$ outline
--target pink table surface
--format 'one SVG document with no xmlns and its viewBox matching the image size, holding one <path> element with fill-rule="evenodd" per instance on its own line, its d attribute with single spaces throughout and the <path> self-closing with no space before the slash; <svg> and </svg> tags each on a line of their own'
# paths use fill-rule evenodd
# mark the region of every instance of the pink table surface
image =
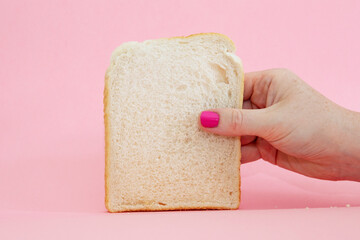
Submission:
<svg viewBox="0 0 360 240">
<path fill-rule="evenodd" d="M 259 1 L 230 0 L 214 1 L 154 1 L 89 1 L 1 0 L 0 5 L 0 239 L 57 239 L 83 237 L 90 239 L 121 237 L 128 239 L 155 237 L 159 239 L 192 237 L 202 239 L 237 238 L 302 239 L 306 238 L 349 239 L 359 238 L 360 202 L 360 182 L 334 182 L 312 179 L 283 170 L 261 161 L 242 166 L 242 204 L 238 211 L 199 211 L 144 213 L 106 214 L 104 204 L 104 135 L 102 103 L 105 70 L 109 63 L 111 51 L 122 42 L 191 34 L 202 32 L 220 32 L 232 38 L 237 47 L 237 54 L 242 58 L 245 70 L 250 71 L 276 67 L 290 68 L 316 89 L 332 100 L 349 109 L 360 111 L 360 27 L 360 1 L 289 1 L 285 0 Z"/>
<path fill-rule="evenodd" d="M 360 207 L 355 208 L 309 209 L 273 210 L 214 211 L 155 212 L 150 214 L 141 212 L 117 214 L 97 213 L 60 213 L 48 212 L 44 213 L 34 212 L 0 213 L 0 239 L 135 239 L 289 239 L 293 240 L 314 239 L 358 239 L 360 232 L 359 224 L 360 218 Z"/>
</svg>

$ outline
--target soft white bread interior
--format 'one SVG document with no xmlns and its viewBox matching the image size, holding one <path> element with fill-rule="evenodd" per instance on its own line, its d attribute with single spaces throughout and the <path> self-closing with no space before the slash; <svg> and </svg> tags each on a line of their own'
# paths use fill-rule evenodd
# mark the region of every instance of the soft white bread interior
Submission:
<svg viewBox="0 0 360 240">
<path fill-rule="evenodd" d="M 201 111 L 213 108 L 241 108 L 243 96 L 243 71 L 240 59 L 235 54 L 235 46 L 229 38 L 220 34 L 210 33 L 192 35 L 188 37 L 181 37 L 124 43 L 113 52 L 110 65 L 106 73 L 104 97 L 104 103 L 106 142 L 106 168 L 105 172 L 106 192 L 106 206 L 109 212 L 194 209 L 238 209 L 240 201 L 240 139 L 236 137 L 227 137 L 210 134 L 200 130 L 198 126 L 198 118 Z"/>
</svg>

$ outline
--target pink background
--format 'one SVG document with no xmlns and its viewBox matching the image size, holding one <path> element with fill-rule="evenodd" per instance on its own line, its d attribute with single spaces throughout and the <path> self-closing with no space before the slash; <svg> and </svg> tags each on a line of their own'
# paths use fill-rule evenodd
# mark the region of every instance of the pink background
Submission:
<svg viewBox="0 0 360 240">
<path fill-rule="evenodd" d="M 222 237 L 253 238 L 264 236 L 275 239 L 302 239 L 306 237 L 355 238 L 360 217 L 360 182 L 333 182 L 312 179 L 283 170 L 261 161 L 242 166 L 242 203 L 239 211 L 198 211 L 176 212 L 107 214 L 104 205 L 104 156 L 103 97 L 104 75 L 114 48 L 123 42 L 192 34 L 202 32 L 219 32 L 227 35 L 236 43 L 238 55 L 242 58 L 245 70 L 250 71 L 276 67 L 290 68 L 316 89 L 332 100 L 349 109 L 360 111 L 360 26 L 360 1 L 290 1 L 286 0 L 256 1 L 195 1 L 120 1 L 48 1 L 44 0 L 26 1 L 0 0 L 0 239 L 32 237 L 48 239 L 56 237 L 83 236 L 90 238 L 108 237 L 121 235 L 128 239 L 156 234 L 157 238 L 183 237 L 211 238 L 218 239 Z"/>
</svg>

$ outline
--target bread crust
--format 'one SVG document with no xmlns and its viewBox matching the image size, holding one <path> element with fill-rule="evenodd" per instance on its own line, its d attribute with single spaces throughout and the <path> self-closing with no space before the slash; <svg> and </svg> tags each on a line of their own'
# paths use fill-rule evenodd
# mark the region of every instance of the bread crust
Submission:
<svg viewBox="0 0 360 240">
<path fill-rule="evenodd" d="M 110 142 L 110 130 L 108 113 L 109 93 L 108 95 L 109 87 L 109 83 L 110 79 L 108 74 L 111 69 L 111 63 L 106 71 L 105 78 L 104 96 L 103 100 L 104 108 L 104 114 L 105 136 L 105 176 L 104 174 L 105 182 L 105 205 L 107 210 L 112 213 L 120 212 L 137 211 L 157 211 L 180 210 L 219 210 L 238 209 L 240 204 L 241 196 L 241 178 L 239 175 L 239 201 L 235 207 L 219 207 L 212 205 L 199 206 L 177 207 L 172 207 L 157 205 L 145 205 L 139 206 L 125 207 L 121 210 L 116 210 L 112 209 L 109 203 L 109 188 L 108 184 L 109 176 L 109 162 L 110 148 L 109 150 Z M 198 33 L 187 36 L 180 36 L 168 38 L 162 38 L 167 40 L 176 39 L 186 39 L 195 37 L 202 36 L 216 35 L 221 37 L 229 42 L 233 48 L 234 53 L 235 51 L 235 45 L 231 39 L 227 36 L 219 33 Z M 242 75 L 239 79 L 241 87 L 241 91 L 239 104 L 238 108 L 242 108 L 243 99 L 244 81 L 244 73 L 242 70 Z M 240 136 L 238 139 L 238 152 L 237 150 L 238 169 L 240 175 L 241 153 L 241 147 Z"/>
<path fill-rule="evenodd" d="M 239 207 L 241 200 L 241 176 L 240 172 L 241 160 L 241 138 L 239 137 L 238 157 L 239 167 L 238 166 L 239 176 L 239 200 L 237 208 L 239 208 Z M 241 109 L 242 109 L 243 102 L 244 86 L 244 71 L 242 71 L 242 75 L 240 79 L 239 79 L 241 87 L 241 91 L 239 104 L 238 108 Z"/>
<path fill-rule="evenodd" d="M 109 79 L 108 74 L 110 68 L 106 71 L 105 78 L 104 97 L 103 101 L 104 107 L 104 115 L 105 135 L 105 177 L 104 175 L 105 181 L 105 205 L 108 211 L 112 212 L 111 211 L 109 204 L 109 198 L 108 194 L 109 190 L 108 188 L 108 184 L 109 160 L 109 147 L 110 137 L 109 132 L 110 134 L 109 127 L 109 122 L 107 110 L 108 106 L 108 83 Z"/>
<path fill-rule="evenodd" d="M 225 35 L 220 33 L 211 32 L 209 33 L 201 33 L 193 34 L 186 36 L 179 36 L 167 38 L 164 39 L 170 39 L 168 40 L 175 39 L 185 39 L 194 37 L 203 36 L 216 35 L 221 37 L 231 43 L 231 44 L 235 51 L 235 47 L 236 48 L 234 43 L 229 37 Z"/>
<path fill-rule="evenodd" d="M 123 210 L 114 210 L 107 208 L 107 210 L 111 213 L 131 212 L 141 212 L 160 211 L 183 211 L 202 210 L 235 210 L 239 208 L 239 206 L 233 207 L 216 207 L 212 205 L 204 206 L 198 207 L 200 206 L 180 207 L 157 207 L 149 205 L 143 205 L 139 206 L 133 205 L 133 207 L 129 207 L 129 208 L 124 207 Z"/>
</svg>

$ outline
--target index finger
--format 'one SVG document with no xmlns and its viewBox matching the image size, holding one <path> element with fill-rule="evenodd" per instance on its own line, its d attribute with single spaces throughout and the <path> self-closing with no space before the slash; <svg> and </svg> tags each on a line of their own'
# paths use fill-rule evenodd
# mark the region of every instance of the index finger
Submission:
<svg viewBox="0 0 360 240">
<path fill-rule="evenodd" d="M 252 95 L 254 90 L 254 86 L 256 81 L 262 78 L 263 74 L 263 72 L 261 71 L 256 71 L 258 72 L 253 72 L 245 73 L 244 82 L 244 101 L 248 100 L 250 99 Z"/>
</svg>

